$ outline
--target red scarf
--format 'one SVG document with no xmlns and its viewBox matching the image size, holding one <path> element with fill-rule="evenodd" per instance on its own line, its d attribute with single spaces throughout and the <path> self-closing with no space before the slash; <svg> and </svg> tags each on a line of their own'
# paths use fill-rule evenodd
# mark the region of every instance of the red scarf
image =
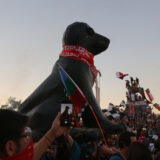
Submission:
<svg viewBox="0 0 160 160">
<path fill-rule="evenodd" d="M 65 57 L 73 59 L 78 60 L 88 65 L 89 66 L 94 77 L 94 80 L 97 76 L 98 72 L 95 66 L 94 65 L 94 59 L 93 61 L 94 55 L 88 51 L 84 48 L 79 46 L 71 45 L 64 45 L 63 48 L 62 52 L 60 54 L 61 57 Z"/>
<path fill-rule="evenodd" d="M 19 153 L 9 157 L 5 157 L 0 160 L 32 160 L 33 158 L 33 140 L 31 140 L 29 144 L 26 149 L 25 149 Z"/>
</svg>

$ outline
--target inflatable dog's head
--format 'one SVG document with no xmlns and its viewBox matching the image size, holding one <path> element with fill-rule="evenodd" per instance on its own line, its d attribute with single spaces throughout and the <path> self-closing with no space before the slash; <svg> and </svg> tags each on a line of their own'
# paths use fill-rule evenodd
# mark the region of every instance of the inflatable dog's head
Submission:
<svg viewBox="0 0 160 160">
<path fill-rule="evenodd" d="M 66 29 L 63 36 L 63 45 L 77 45 L 82 47 L 86 49 L 93 54 L 96 55 L 102 52 L 108 48 L 110 41 L 109 39 L 95 32 L 88 24 L 81 22 L 76 22 L 71 24 L 66 28 Z"/>
</svg>

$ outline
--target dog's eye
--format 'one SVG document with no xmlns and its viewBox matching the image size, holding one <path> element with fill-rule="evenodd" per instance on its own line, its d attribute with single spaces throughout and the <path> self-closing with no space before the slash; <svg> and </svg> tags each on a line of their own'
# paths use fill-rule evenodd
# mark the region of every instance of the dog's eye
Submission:
<svg viewBox="0 0 160 160">
<path fill-rule="evenodd" d="M 88 28 L 87 31 L 88 35 L 94 35 L 94 30 L 92 28 Z"/>
</svg>

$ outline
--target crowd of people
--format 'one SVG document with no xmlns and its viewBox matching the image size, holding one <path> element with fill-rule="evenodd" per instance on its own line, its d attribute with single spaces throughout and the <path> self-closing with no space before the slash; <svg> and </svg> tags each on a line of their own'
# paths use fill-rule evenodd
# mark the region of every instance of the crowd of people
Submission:
<svg viewBox="0 0 160 160">
<path fill-rule="evenodd" d="M 126 125 L 126 131 L 119 134 L 105 134 L 107 145 L 104 142 L 102 138 L 98 138 L 93 140 L 85 140 L 83 134 L 78 134 L 73 137 L 69 134 L 74 125 L 74 119 L 70 126 L 61 126 L 60 119 L 61 115 L 59 112 L 56 118 L 53 122 L 51 127 L 44 135 L 40 140 L 34 143 L 32 139 L 32 133 L 31 129 L 27 125 L 28 117 L 15 111 L 3 109 L 0 109 L 0 160 L 59 160 L 63 159 L 74 160 L 143 160 L 160 160 L 160 116 L 153 113 L 140 112 L 136 112 L 136 115 L 125 114 L 117 119 L 110 119 L 114 122 L 121 121 Z"/>
</svg>

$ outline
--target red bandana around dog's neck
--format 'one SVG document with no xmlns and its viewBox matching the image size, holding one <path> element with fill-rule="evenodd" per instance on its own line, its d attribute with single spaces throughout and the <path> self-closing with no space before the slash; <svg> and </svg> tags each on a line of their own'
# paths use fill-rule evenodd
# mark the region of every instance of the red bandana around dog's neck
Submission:
<svg viewBox="0 0 160 160">
<path fill-rule="evenodd" d="M 95 66 L 94 65 L 94 59 L 93 61 L 94 55 L 88 51 L 84 48 L 79 46 L 71 45 L 64 45 L 63 48 L 62 52 L 60 54 L 61 57 L 65 57 L 73 59 L 78 60 L 88 65 L 90 68 L 94 77 L 94 80 L 97 76 L 97 74 L 98 72 Z"/>
</svg>

